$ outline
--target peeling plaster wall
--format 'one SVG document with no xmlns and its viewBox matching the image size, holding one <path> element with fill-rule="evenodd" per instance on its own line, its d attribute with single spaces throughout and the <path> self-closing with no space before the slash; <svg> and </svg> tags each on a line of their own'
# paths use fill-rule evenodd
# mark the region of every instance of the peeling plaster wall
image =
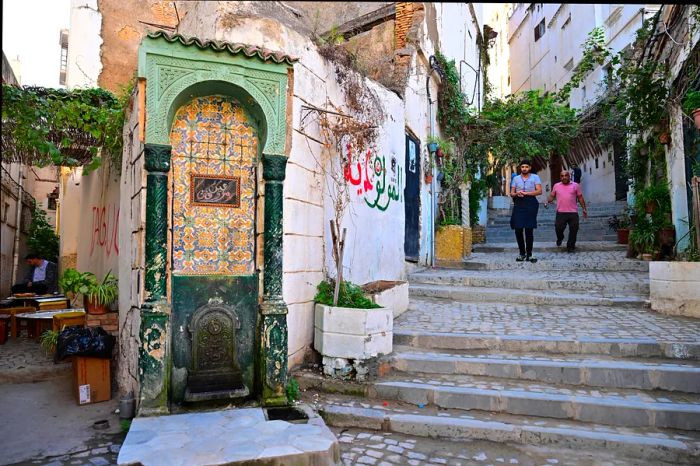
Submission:
<svg viewBox="0 0 700 466">
<path fill-rule="evenodd" d="M 181 8 L 180 2 L 149 0 L 98 0 L 99 12 L 102 16 L 102 26 L 100 35 L 103 41 L 100 50 L 102 66 L 98 81 L 99 86 L 116 93 L 134 77 L 138 58 L 137 50 L 146 31 L 158 29 L 157 24 L 172 28 L 178 24 L 175 6 Z"/>
<path fill-rule="evenodd" d="M 138 395 L 138 359 L 140 316 L 140 308 L 143 300 L 144 278 L 144 247 L 145 227 L 146 175 L 144 168 L 144 145 L 139 141 L 138 96 L 137 91 L 132 96 L 133 107 L 125 127 L 122 169 L 122 176 L 119 184 L 122 195 L 120 199 L 120 220 L 119 227 L 120 249 L 124 252 L 119 256 L 118 271 L 120 283 L 119 298 L 119 361 L 117 375 L 117 380 L 120 394 L 131 392 Z"/>
<path fill-rule="evenodd" d="M 284 258 L 283 297 L 289 308 L 289 367 L 300 364 L 313 342 L 313 300 L 317 284 L 328 274 L 334 275 L 328 221 L 333 214 L 327 195 L 328 186 L 324 170 L 329 163 L 319 144 L 310 138 L 320 139 L 318 127 L 311 121 L 302 122 L 302 104 L 328 109 L 327 102 L 343 110 L 345 96 L 336 81 L 334 65 L 321 58 L 308 35 L 308 12 L 318 7 L 308 2 L 285 2 L 294 9 L 274 8 L 266 2 L 176 2 L 180 22 L 176 31 L 186 36 L 256 45 L 300 57 L 294 68 L 294 89 L 288 116 L 290 149 L 284 192 Z M 380 125 L 380 136 L 376 153 L 390 166 L 392 156 L 396 159 L 395 169 L 404 172 L 398 187 L 402 200 L 405 180 L 405 126 L 409 127 L 420 139 L 422 160 L 430 128 L 425 81 L 429 57 L 440 43 L 457 59 L 465 59 L 476 68 L 474 46 L 465 43 L 464 30 L 470 30 L 475 39 L 475 27 L 466 6 L 441 6 L 439 13 L 433 4 L 426 4 L 426 11 L 416 12 L 408 43 L 419 51 L 412 56 L 405 101 L 392 92 L 369 80 L 365 83 L 378 93 L 387 117 Z M 404 200 L 392 201 L 384 212 L 367 205 L 375 200 L 351 192 L 351 205 L 344 222 L 347 229 L 344 278 L 360 283 L 381 279 L 400 281 L 413 266 L 404 262 Z M 139 21 L 159 13 L 161 22 L 176 21 L 164 8 L 165 2 L 146 2 L 101 0 L 99 4 L 103 17 L 102 71 L 99 83 L 112 89 L 127 82 L 136 66 L 136 52 L 145 28 Z M 142 147 L 134 141 L 131 155 L 125 158 L 121 190 L 132 198 L 121 197 L 120 241 L 129 243 L 130 253 L 120 261 L 120 278 L 131 276 L 132 289 L 120 295 L 120 327 L 133 335 L 138 335 L 137 317 L 128 324 L 126 313 L 141 302 L 135 287 L 142 285 L 142 256 L 143 196 L 139 194 L 143 186 Z M 421 263 L 428 264 L 431 230 L 428 215 L 431 198 L 428 185 L 423 184 L 421 191 Z M 347 20 L 378 8 L 383 5 L 355 7 L 337 2 L 347 7 Z M 365 36 L 389 40 L 386 23 Z M 438 14 L 457 15 L 442 26 L 438 23 Z M 431 79 L 431 98 L 437 101 L 437 79 Z M 437 110 L 435 102 L 431 107 L 434 124 Z M 466 24 L 457 32 L 449 25 Z M 125 379 L 128 373 L 120 367 L 120 378 Z M 337 15 L 339 10 L 329 9 L 323 13 Z M 387 42 L 377 48 L 389 50 Z M 126 368 L 135 363 L 128 359 Z"/>
<path fill-rule="evenodd" d="M 242 17 L 229 27 L 236 5 L 226 4 L 217 5 L 201 3 L 194 6 L 179 28 L 183 34 L 232 42 L 243 42 L 285 52 L 301 58 L 294 68 L 294 95 L 291 112 L 291 145 L 284 191 L 284 263 L 283 296 L 289 308 L 288 318 L 290 366 L 300 363 L 307 348 L 311 346 L 313 339 L 313 300 L 317 284 L 324 278 L 324 272 L 334 270 L 328 221 L 332 216 L 332 208 L 325 194 L 328 188 L 324 171 L 329 157 L 321 152 L 320 144 L 302 135 L 300 130 L 315 139 L 320 139 L 315 123 L 302 125 L 302 105 L 308 104 L 323 108 L 327 100 L 342 109 L 345 96 L 336 82 L 334 66 L 318 55 L 315 45 L 307 38 L 271 19 Z M 351 205 L 345 219 L 347 232 L 344 277 L 357 283 L 363 283 L 379 279 L 397 280 L 405 277 L 403 254 L 404 220 L 404 203 L 392 202 L 384 213 L 368 207 L 363 198 L 351 192 Z M 392 156 L 396 157 L 397 169 L 404 169 L 404 122 L 394 117 L 404 113 L 403 103 L 395 94 L 374 83 L 366 81 L 378 94 L 385 107 L 387 118 L 381 125 L 378 151 L 389 164 Z M 211 17 L 220 17 L 215 28 Z"/>
</svg>

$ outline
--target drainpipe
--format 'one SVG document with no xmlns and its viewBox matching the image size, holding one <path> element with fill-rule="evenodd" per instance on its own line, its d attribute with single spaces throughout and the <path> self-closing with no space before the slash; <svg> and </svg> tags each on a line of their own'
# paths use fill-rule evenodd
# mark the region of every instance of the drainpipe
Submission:
<svg viewBox="0 0 700 466">
<path fill-rule="evenodd" d="M 22 204 L 23 184 L 22 164 L 19 167 L 19 176 L 17 197 L 18 197 L 16 213 L 16 226 L 13 249 L 13 258 L 12 281 L 13 286 L 17 281 L 17 276 L 19 261 L 19 251 L 21 231 L 21 223 L 23 203 Z"/>
<path fill-rule="evenodd" d="M 430 125 L 430 136 L 434 136 L 434 123 L 432 113 L 432 104 L 435 103 L 431 100 L 430 91 L 430 78 L 435 71 L 437 71 L 439 76 L 444 80 L 444 72 L 437 61 L 436 56 L 432 55 L 429 58 L 430 68 L 426 78 L 426 87 L 428 102 L 428 113 Z M 436 198 L 435 194 L 436 184 L 436 167 L 431 167 L 432 172 L 431 191 L 430 226 L 431 239 L 430 243 L 431 251 L 431 267 L 435 267 L 435 222 L 434 220 L 436 208 Z"/>
</svg>

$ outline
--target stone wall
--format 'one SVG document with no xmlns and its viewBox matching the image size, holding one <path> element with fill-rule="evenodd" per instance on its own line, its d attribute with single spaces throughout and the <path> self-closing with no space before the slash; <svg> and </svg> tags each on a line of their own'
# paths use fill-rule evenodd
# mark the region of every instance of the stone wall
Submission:
<svg viewBox="0 0 700 466">
<path fill-rule="evenodd" d="M 119 265 L 118 270 L 120 283 L 119 296 L 119 360 L 117 372 L 117 378 L 120 394 L 131 392 L 138 395 L 138 357 L 140 318 L 140 310 L 143 300 L 145 271 L 144 266 L 144 254 L 146 185 L 144 165 L 144 146 L 140 139 L 143 117 L 141 106 L 144 97 L 141 86 L 137 86 L 132 96 L 132 106 L 124 131 L 124 147 L 122 165 L 122 175 L 119 186 L 121 192 L 120 203 L 119 244 L 123 252 L 119 257 Z"/>
</svg>

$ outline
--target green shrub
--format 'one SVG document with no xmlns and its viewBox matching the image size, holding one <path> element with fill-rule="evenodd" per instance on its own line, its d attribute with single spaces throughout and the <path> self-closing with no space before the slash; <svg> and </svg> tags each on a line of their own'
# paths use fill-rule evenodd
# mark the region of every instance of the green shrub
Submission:
<svg viewBox="0 0 700 466">
<path fill-rule="evenodd" d="M 343 281 L 340 287 L 338 302 L 337 306 L 340 307 L 364 309 L 372 309 L 382 307 L 372 302 L 365 294 L 359 286 L 347 281 Z M 326 305 L 333 306 L 333 299 L 335 284 L 334 280 L 324 280 L 317 287 L 318 291 L 314 299 L 318 303 Z"/>
<path fill-rule="evenodd" d="M 57 262 L 59 251 L 59 236 L 55 233 L 54 229 L 48 222 L 46 218 L 46 212 L 37 207 L 34 211 L 28 233 L 27 244 L 29 250 L 47 260 L 53 262 Z"/>
<path fill-rule="evenodd" d="M 290 378 L 286 387 L 286 396 L 289 403 L 291 404 L 295 401 L 300 399 L 300 391 L 298 382 L 294 378 Z"/>
<path fill-rule="evenodd" d="M 689 91 L 683 101 L 683 109 L 686 114 L 690 115 L 696 109 L 700 108 L 700 91 Z"/>
</svg>

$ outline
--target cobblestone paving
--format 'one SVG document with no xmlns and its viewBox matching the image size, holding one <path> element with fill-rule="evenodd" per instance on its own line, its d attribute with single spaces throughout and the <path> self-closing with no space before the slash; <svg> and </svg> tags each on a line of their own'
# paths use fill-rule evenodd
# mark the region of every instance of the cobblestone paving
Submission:
<svg viewBox="0 0 700 466">
<path fill-rule="evenodd" d="M 18 382 L 20 378 L 31 375 L 33 376 L 50 374 L 70 370 L 70 363 L 64 363 L 54 364 L 52 356 L 47 354 L 38 342 L 24 337 L 8 339 L 4 345 L 0 345 L 0 378 L 6 381 Z"/>
<path fill-rule="evenodd" d="M 106 435 L 91 442 L 85 450 L 74 453 L 53 458 L 41 458 L 20 463 L 15 463 L 13 466 L 104 466 L 117 464 L 117 456 L 119 456 L 119 449 L 124 441 L 125 434 L 117 434 L 115 435 Z"/>
<path fill-rule="evenodd" d="M 574 271 L 570 272 L 556 271 L 530 271 L 525 278 L 539 279 L 556 281 L 571 280 L 576 280 L 584 284 L 589 281 L 613 281 L 618 282 L 628 285 L 633 285 L 640 282 L 648 282 L 648 274 L 637 272 L 626 272 L 622 271 L 612 272 Z M 464 279 L 479 277 L 498 278 L 517 279 L 522 277 L 509 270 L 475 271 L 462 270 L 435 270 L 413 275 L 423 278 L 440 278 L 444 284 L 453 283 L 458 283 Z"/>
<path fill-rule="evenodd" d="M 616 466 L 639 464 L 616 458 L 603 452 L 597 452 L 545 449 L 481 441 L 461 440 L 457 442 L 415 437 L 399 434 L 357 429 L 331 428 L 339 439 L 341 450 L 341 458 L 344 465 L 374 465 L 378 466 L 401 465 L 419 466 L 460 465 L 564 465 L 605 465 Z"/>
<path fill-rule="evenodd" d="M 574 305 L 565 307 L 493 303 L 469 303 L 427 298 L 411 298 L 410 309 L 394 320 L 394 331 L 404 331 L 493 335 L 543 336 L 576 338 L 635 339 L 681 342 L 700 342 L 700 320 L 695 319 L 662 315 L 646 309 L 632 309 L 601 306 L 582 306 Z"/>
<path fill-rule="evenodd" d="M 542 251 L 537 254 L 539 260 L 553 261 L 578 262 L 588 262 L 592 267 L 602 261 L 614 261 L 641 262 L 636 260 L 626 258 L 626 251 L 596 251 L 580 250 L 573 254 L 566 253 L 564 248 L 562 252 Z M 470 255 L 468 259 L 469 262 L 499 262 L 514 263 L 515 256 L 517 256 L 517 248 L 511 251 L 499 252 L 475 252 Z M 542 243 L 543 247 L 548 243 Z M 535 253 L 538 250 L 534 249 Z"/>
</svg>

